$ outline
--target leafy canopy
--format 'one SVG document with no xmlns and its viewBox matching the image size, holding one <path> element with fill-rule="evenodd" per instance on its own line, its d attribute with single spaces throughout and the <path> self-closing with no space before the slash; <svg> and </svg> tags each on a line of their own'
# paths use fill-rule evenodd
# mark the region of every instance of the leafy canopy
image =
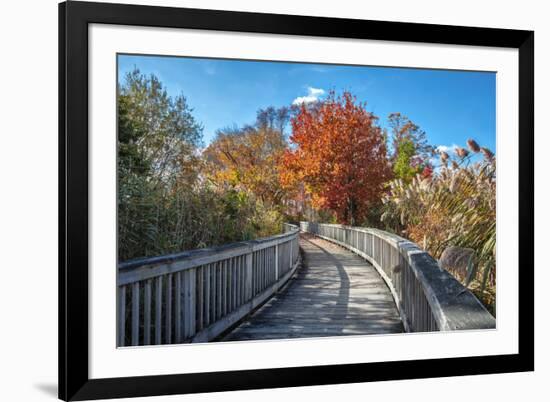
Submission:
<svg viewBox="0 0 550 402">
<path fill-rule="evenodd" d="M 391 177 L 391 172 L 386 156 L 386 147 L 382 130 L 376 124 L 377 118 L 366 110 L 364 104 L 357 103 L 355 98 L 348 91 L 337 97 L 332 91 L 326 100 L 312 106 L 303 105 L 292 121 L 292 133 L 290 140 L 294 147 L 286 151 L 282 163 L 281 181 L 288 186 L 303 183 L 315 207 L 328 209 L 335 213 L 340 222 L 352 224 L 361 221 L 366 215 L 370 205 L 378 200 L 384 187 L 384 183 Z"/>
</svg>

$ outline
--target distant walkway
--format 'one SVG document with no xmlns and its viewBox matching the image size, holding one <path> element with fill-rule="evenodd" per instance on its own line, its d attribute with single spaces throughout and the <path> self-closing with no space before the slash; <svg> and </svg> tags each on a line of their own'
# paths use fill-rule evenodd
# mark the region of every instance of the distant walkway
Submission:
<svg viewBox="0 0 550 402">
<path fill-rule="evenodd" d="M 301 233 L 299 242 L 303 257 L 302 266 L 286 287 L 223 339 L 222 341 L 271 339 L 390 333 L 404 332 L 400 317 L 389 289 L 372 265 L 354 253 L 327 241 L 306 233 Z"/>
</svg>

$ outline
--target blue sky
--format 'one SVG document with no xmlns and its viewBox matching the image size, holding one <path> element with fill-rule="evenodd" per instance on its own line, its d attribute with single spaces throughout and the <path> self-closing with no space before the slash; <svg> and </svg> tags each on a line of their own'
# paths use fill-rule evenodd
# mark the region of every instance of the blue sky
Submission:
<svg viewBox="0 0 550 402">
<path fill-rule="evenodd" d="M 271 105 L 277 107 L 293 103 L 321 99 L 332 89 L 339 93 L 346 89 L 357 96 L 358 100 L 367 102 L 367 109 L 379 117 L 380 126 L 385 127 L 388 114 L 398 112 L 408 117 L 426 132 L 431 145 L 451 147 L 456 144 L 464 146 L 467 138 L 473 138 L 481 145 L 495 151 L 496 133 L 496 74 L 489 72 L 469 72 L 378 67 L 229 60 L 147 56 L 119 55 L 119 78 L 136 67 L 143 73 L 156 75 L 162 82 L 170 95 L 184 94 L 193 110 L 193 116 L 204 125 L 204 141 L 207 145 L 213 138 L 217 129 L 235 125 L 239 126 L 254 123 L 257 110 Z"/>
</svg>

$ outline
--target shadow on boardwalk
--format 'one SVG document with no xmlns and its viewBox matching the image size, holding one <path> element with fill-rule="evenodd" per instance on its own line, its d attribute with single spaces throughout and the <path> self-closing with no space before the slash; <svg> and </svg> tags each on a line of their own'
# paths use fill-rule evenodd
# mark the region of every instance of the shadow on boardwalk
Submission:
<svg viewBox="0 0 550 402">
<path fill-rule="evenodd" d="M 302 266 L 286 287 L 225 337 L 222 341 L 273 339 L 390 333 L 404 332 L 394 301 L 388 288 L 373 266 L 357 255 L 334 244 L 307 234 L 300 234 L 300 245 L 303 257 Z"/>
</svg>

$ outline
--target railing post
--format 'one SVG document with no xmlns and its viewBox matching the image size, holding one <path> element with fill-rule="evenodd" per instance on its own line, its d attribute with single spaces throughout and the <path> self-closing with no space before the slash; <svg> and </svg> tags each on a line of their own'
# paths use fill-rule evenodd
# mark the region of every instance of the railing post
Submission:
<svg viewBox="0 0 550 402">
<path fill-rule="evenodd" d="M 372 247 L 371 254 L 372 254 L 371 256 L 374 260 L 375 256 L 375 237 L 374 232 L 371 237 L 372 237 Z"/>
<path fill-rule="evenodd" d="M 175 343 L 182 343 L 183 327 L 183 320 L 182 305 L 183 301 L 182 280 L 182 272 L 177 272 L 175 275 L 175 293 L 174 297 L 175 323 Z"/>
<path fill-rule="evenodd" d="M 135 282 L 132 286 L 132 321 L 131 326 L 132 330 L 131 335 L 132 333 L 131 343 L 132 341 L 132 346 L 137 346 L 139 343 L 139 320 L 140 316 L 139 311 L 140 303 L 140 299 L 139 288 L 140 290 L 139 282 Z"/>
<path fill-rule="evenodd" d="M 290 253 L 289 257 L 290 265 L 289 269 L 292 269 L 293 265 L 293 254 L 292 252 L 293 240 L 290 240 L 289 245 L 290 243 Z"/>
<path fill-rule="evenodd" d="M 162 327 L 161 329 L 162 321 L 162 283 L 163 277 L 159 276 L 156 281 L 155 298 L 155 311 L 156 309 L 155 318 L 155 344 L 161 344 L 162 340 Z"/>
<path fill-rule="evenodd" d="M 275 247 L 275 281 L 277 282 L 279 278 L 279 272 L 278 255 L 278 244 L 276 244 Z"/>
<path fill-rule="evenodd" d="M 126 305 L 126 286 L 119 286 L 118 289 L 118 319 L 118 346 L 125 346 L 125 327 Z"/>
<path fill-rule="evenodd" d="M 183 303 L 183 313 L 184 317 L 183 328 L 183 338 L 189 338 L 195 334 L 195 326 L 196 316 L 195 305 L 196 279 L 195 277 L 196 273 L 196 269 L 192 269 L 185 272 L 183 278 L 184 278 L 183 289 L 184 296 Z"/>
<path fill-rule="evenodd" d="M 252 284 L 253 262 L 253 252 L 249 252 L 246 256 L 245 264 L 246 272 L 245 295 L 246 301 L 251 300 L 253 296 L 252 293 Z"/>
<path fill-rule="evenodd" d="M 172 343 L 172 315 L 173 317 L 172 310 L 172 289 L 173 275 L 169 273 L 167 277 L 166 292 L 166 324 L 165 322 L 166 328 L 166 343 Z"/>
<path fill-rule="evenodd" d="M 151 336 L 150 338 L 151 330 L 151 279 L 145 281 L 144 298 L 144 345 L 149 345 L 151 342 Z"/>
</svg>

